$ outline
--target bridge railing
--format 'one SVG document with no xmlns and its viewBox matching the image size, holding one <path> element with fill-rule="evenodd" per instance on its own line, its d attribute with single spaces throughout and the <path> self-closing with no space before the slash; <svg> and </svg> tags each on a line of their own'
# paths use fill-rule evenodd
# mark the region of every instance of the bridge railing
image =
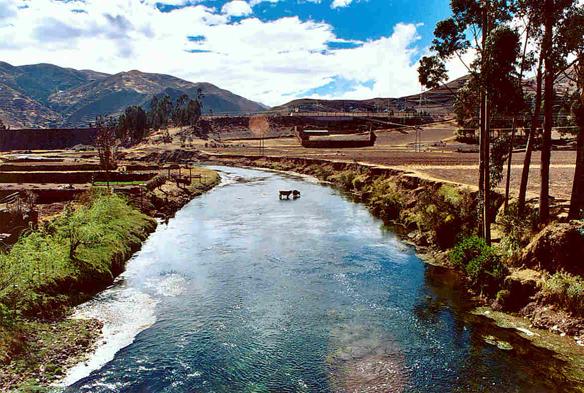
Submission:
<svg viewBox="0 0 584 393">
<path fill-rule="evenodd" d="M 337 111 L 339 112 L 331 111 L 300 111 L 296 112 L 282 111 L 267 111 L 263 112 L 230 113 L 221 113 L 205 114 L 201 116 L 205 119 L 209 119 L 227 117 L 249 117 L 261 115 L 268 116 L 281 116 L 304 117 L 365 117 L 388 118 L 412 118 L 419 117 L 420 113 L 410 112 L 347 112 Z"/>
</svg>

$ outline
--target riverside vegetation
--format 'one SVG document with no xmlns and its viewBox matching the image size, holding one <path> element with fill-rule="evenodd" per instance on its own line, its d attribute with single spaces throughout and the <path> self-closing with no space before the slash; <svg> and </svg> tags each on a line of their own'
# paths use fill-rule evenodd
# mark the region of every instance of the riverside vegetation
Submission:
<svg viewBox="0 0 584 393">
<path fill-rule="evenodd" d="M 167 218 L 194 197 L 218 184 L 220 178 L 214 170 L 194 169 L 202 177 L 189 184 L 179 184 L 171 179 L 160 177 L 155 185 L 148 184 L 147 191 L 141 201 L 132 201 L 123 196 L 113 194 L 103 187 L 96 187 L 76 201 L 68 204 L 60 215 L 50 221 L 46 221 L 36 229 L 27 231 L 8 252 L 0 255 L 0 390 L 35 391 L 63 376 L 67 368 L 78 362 L 93 346 L 100 335 L 102 324 L 97 320 L 68 319 L 73 306 L 88 300 L 113 282 L 114 278 L 124 270 L 126 261 L 156 227 L 156 221 L 148 215 L 155 215 Z M 132 205 L 139 205 L 146 214 Z"/>
<path fill-rule="evenodd" d="M 74 357 L 85 351 L 95 339 L 96 329 L 99 325 L 96 321 L 74 320 L 64 320 L 71 307 L 84 301 L 112 282 L 114 277 L 122 271 L 126 260 L 156 226 L 155 221 L 132 207 L 122 197 L 101 192 L 90 193 L 76 208 L 69 206 L 59 217 L 40 228 L 22 236 L 9 253 L 0 256 L 0 361 L 3 365 L 0 374 L 0 387 L 25 386 L 49 381 L 62 373 L 64 357 Z"/>
</svg>

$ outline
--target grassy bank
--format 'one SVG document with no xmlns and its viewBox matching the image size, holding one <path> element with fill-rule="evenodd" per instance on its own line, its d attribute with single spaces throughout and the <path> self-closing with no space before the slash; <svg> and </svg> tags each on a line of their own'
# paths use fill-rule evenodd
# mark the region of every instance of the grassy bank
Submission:
<svg viewBox="0 0 584 393">
<path fill-rule="evenodd" d="M 21 237 L 8 254 L 0 254 L 0 362 L 2 366 L 0 373 L 0 390 L 47 381 L 59 376 L 66 361 L 85 351 L 97 333 L 93 321 L 70 321 L 64 320 L 71 307 L 84 301 L 113 282 L 114 277 L 123 270 L 125 262 L 155 227 L 155 221 L 132 207 L 122 197 L 101 192 L 94 192 L 75 205 L 68 206 L 60 216 L 37 230 L 32 231 Z"/>
</svg>

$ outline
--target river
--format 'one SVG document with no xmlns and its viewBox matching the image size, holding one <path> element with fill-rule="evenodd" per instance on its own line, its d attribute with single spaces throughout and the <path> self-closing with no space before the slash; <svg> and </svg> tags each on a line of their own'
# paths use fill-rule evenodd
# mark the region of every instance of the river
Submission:
<svg viewBox="0 0 584 393">
<path fill-rule="evenodd" d="M 470 315 L 463 295 L 451 281 L 450 275 L 423 263 L 414 252 L 361 205 L 352 202 L 337 191 L 306 178 L 258 170 L 220 167 L 224 183 L 186 205 L 167 225 L 161 225 L 128 264 L 127 269 L 110 288 L 76 310 L 79 317 L 97 317 L 104 321 L 104 340 L 89 360 L 70 371 L 64 382 L 67 392 L 459 392 L 531 392 L 560 390 L 558 383 L 549 380 L 550 354 L 525 344 L 518 336 Z M 299 189 L 303 196 L 296 200 L 278 200 L 279 189 Z"/>
</svg>

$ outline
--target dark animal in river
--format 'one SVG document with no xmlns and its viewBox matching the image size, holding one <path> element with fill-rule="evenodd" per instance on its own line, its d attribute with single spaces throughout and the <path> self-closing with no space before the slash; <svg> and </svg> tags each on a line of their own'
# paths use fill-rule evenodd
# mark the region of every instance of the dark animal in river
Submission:
<svg viewBox="0 0 584 393">
<path fill-rule="evenodd" d="M 279 199 L 283 199 L 284 197 L 288 200 L 291 194 L 294 200 L 300 197 L 300 191 L 296 190 L 280 190 L 279 193 Z"/>
</svg>

